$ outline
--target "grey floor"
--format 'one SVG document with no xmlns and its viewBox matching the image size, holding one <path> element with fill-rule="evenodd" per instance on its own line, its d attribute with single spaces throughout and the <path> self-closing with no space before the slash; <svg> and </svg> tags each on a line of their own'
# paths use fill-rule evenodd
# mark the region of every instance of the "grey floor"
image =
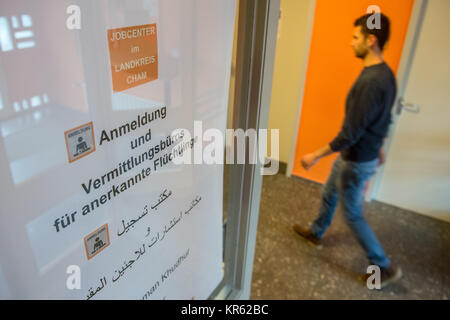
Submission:
<svg viewBox="0 0 450 320">
<path fill-rule="evenodd" d="M 348 228 L 338 207 L 333 223 L 323 238 L 324 246 L 323 250 L 317 250 L 303 242 L 292 230 L 292 224 L 297 223 L 308 226 L 315 218 L 320 204 L 321 185 L 297 178 L 289 178 L 280 174 L 275 176 L 265 176 L 263 182 L 251 293 L 251 299 L 446 299 L 450 299 L 450 224 L 374 201 L 365 205 L 365 217 L 374 230 L 391 260 L 402 267 L 404 276 L 400 281 L 380 290 L 369 290 L 357 280 L 359 275 L 365 272 L 368 264 L 365 254 Z"/>
</svg>

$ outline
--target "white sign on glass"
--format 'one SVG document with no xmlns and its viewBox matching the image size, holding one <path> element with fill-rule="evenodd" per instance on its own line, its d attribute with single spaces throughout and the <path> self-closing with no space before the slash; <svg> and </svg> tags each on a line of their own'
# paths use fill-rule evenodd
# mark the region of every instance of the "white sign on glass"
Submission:
<svg viewBox="0 0 450 320">
<path fill-rule="evenodd" d="M 0 3 L 0 114 L 1 232 L 0 299 L 206 299 L 222 279 L 222 195 L 223 165 L 176 165 L 173 161 L 202 146 L 202 136 L 185 137 L 194 132 L 194 121 L 202 121 L 202 129 L 216 128 L 225 133 L 229 79 L 236 3 L 232 1 L 190 0 L 120 0 L 78 1 L 80 28 L 67 28 L 68 7 L 74 4 L 70 1 L 17 1 Z"/>
</svg>

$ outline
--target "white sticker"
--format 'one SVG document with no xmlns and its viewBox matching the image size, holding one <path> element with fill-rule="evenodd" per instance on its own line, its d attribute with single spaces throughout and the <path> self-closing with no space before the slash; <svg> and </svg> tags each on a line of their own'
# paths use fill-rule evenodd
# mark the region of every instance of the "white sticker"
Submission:
<svg viewBox="0 0 450 320">
<path fill-rule="evenodd" d="M 108 224 L 106 224 L 101 227 L 90 234 L 84 238 L 86 252 L 88 260 L 92 258 L 100 252 L 110 244 L 109 233 L 108 228 Z"/>
<path fill-rule="evenodd" d="M 83 157 L 95 151 L 95 145 L 93 129 L 93 122 L 89 122 L 65 132 L 65 138 L 68 155 L 68 158 L 70 163 Z"/>
</svg>

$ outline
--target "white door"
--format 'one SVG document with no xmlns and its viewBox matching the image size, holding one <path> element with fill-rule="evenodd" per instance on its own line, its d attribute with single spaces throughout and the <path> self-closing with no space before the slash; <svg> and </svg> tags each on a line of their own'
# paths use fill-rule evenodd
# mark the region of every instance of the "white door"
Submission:
<svg viewBox="0 0 450 320">
<path fill-rule="evenodd" d="M 376 199 L 389 204 L 442 220 L 450 222 L 450 61 L 449 57 L 450 47 L 450 34 L 449 30 L 450 12 L 450 0 L 433 0 L 428 2 L 411 67 L 404 93 L 400 92 L 400 96 L 404 101 L 401 115 L 397 118 L 389 150 Z"/>
</svg>

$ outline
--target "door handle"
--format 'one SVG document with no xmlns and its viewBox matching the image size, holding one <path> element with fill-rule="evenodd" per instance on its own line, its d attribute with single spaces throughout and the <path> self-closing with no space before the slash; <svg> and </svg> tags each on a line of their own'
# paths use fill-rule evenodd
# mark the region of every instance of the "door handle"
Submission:
<svg viewBox="0 0 450 320">
<path fill-rule="evenodd" d="M 402 109 L 403 109 L 406 111 L 413 113 L 418 113 L 420 112 L 420 108 L 418 104 L 410 103 L 406 101 L 405 100 L 404 98 L 400 98 L 398 107 L 397 114 L 400 114 Z"/>
</svg>

